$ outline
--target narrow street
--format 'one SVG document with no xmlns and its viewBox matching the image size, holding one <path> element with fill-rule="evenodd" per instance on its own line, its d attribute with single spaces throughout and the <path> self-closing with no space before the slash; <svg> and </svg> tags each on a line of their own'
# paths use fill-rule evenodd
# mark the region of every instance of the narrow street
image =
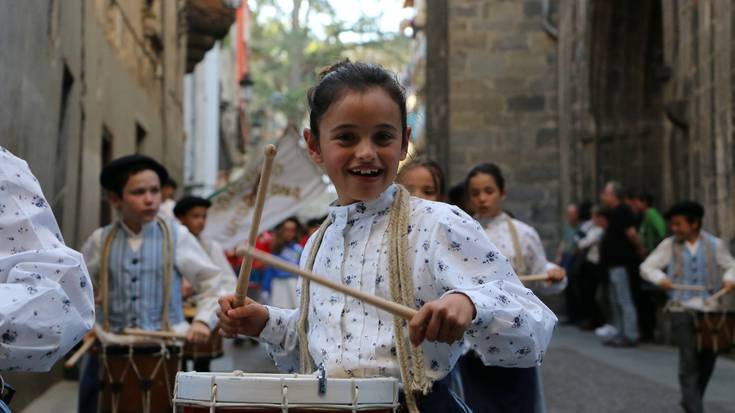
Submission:
<svg viewBox="0 0 735 413">
<path fill-rule="evenodd" d="M 600 413 L 637 412 L 676 413 L 680 412 L 677 380 L 676 376 L 677 356 L 675 348 L 655 345 L 644 345 L 634 349 L 615 349 L 602 346 L 594 335 L 561 325 L 557 330 L 542 371 L 548 413 L 568 413 L 589 412 Z M 721 357 L 718 362 L 707 392 L 707 411 L 711 413 L 735 412 L 735 393 L 732 385 L 735 381 L 735 362 Z M 275 372 L 262 347 L 252 346 L 248 343 L 235 348 L 230 341 L 226 343 L 227 356 L 213 362 L 212 368 L 216 371 L 230 371 L 237 369 L 252 372 Z M 20 413 L 63 413 L 76 411 L 77 381 L 60 381 Z"/>
</svg>

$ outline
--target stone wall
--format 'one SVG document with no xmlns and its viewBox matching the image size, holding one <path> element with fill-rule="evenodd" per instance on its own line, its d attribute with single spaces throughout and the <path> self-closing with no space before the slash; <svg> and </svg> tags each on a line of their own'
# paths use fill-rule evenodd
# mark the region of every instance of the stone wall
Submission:
<svg viewBox="0 0 735 413">
<path fill-rule="evenodd" d="M 448 137 L 427 134 L 429 140 L 448 139 L 446 158 L 450 182 L 459 182 L 473 165 L 486 161 L 497 163 L 506 175 L 508 196 L 505 207 L 518 217 L 537 228 L 550 253 L 558 237 L 560 213 L 560 200 L 558 196 L 560 181 L 557 111 L 556 42 L 543 27 L 542 1 L 472 0 L 448 1 L 448 61 Z M 429 19 L 431 24 L 432 7 L 429 3 Z M 429 55 L 428 66 L 436 64 Z M 427 120 L 430 125 L 432 120 L 430 112 Z"/>
<path fill-rule="evenodd" d="M 559 127 L 566 139 L 560 146 L 570 159 L 568 185 L 562 185 L 564 196 L 573 200 L 593 198 L 606 179 L 617 179 L 629 186 L 654 192 L 659 208 L 665 209 L 677 200 L 695 199 L 706 207 L 705 227 L 730 240 L 735 236 L 735 209 L 731 207 L 735 188 L 735 152 L 733 142 L 733 36 L 732 25 L 735 9 L 731 2 L 718 0 L 632 1 L 607 2 L 599 1 L 561 2 L 559 57 Z"/>
<path fill-rule="evenodd" d="M 67 243 L 77 248 L 104 219 L 98 177 L 104 157 L 111 158 L 139 151 L 160 159 L 175 177 L 181 177 L 183 144 L 181 96 L 185 66 L 186 39 L 179 2 L 160 1 L 57 0 L 13 2 L 0 15 L 0 81 L 3 93 L 0 97 L 0 143 L 27 161 L 39 179 L 59 221 Z"/>
</svg>

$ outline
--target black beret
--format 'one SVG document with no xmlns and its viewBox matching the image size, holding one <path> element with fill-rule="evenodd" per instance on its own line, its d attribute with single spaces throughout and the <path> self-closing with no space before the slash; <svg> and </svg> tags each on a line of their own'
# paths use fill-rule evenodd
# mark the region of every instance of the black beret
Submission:
<svg viewBox="0 0 735 413">
<path fill-rule="evenodd" d="M 159 177 L 161 183 L 167 181 L 169 177 L 168 173 L 164 166 L 152 158 L 144 155 L 135 154 L 125 156 L 115 159 L 103 166 L 100 176 L 100 184 L 107 190 L 119 193 L 127 182 L 127 179 L 131 173 L 149 169 L 154 171 Z"/>
<path fill-rule="evenodd" d="M 176 204 L 173 210 L 175 216 L 179 216 L 185 214 L 193 208 L 198 207 L 203 207 L 208 208 L 212 205 L 211 201 L 200 197 L 194 196 L 185 196 L 180 199 Z"/>
</svg>

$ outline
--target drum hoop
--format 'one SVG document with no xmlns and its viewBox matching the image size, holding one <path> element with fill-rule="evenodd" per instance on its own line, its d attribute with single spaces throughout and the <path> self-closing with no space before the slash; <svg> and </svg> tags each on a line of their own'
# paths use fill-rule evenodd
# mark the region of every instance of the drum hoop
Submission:
<svg viewBox="0 0 735 413">
<path fill-rule="evenodd" d="M 285 405 L 282 403 L 254 403 L 207 401 L 187 399 L 175 397 L 171 400 L 175 404 L 186 406 L 209 407 L 246 407 L 269 408 L 283 408 L 284 406 L 290 408 L 315 408 L 348 411 L 359 411 L 381 409 L 395 409 L 401 406 L 398 402 L 388 403 L 382 403 L 357 405 L 349 404 L 321 404 L 289 403 Z"/>
<path fill-rule="evenodd" d="M 221 407 L 225 408 L 234 407 L 241 407 L 268 408 L 286 410 L 290 408 L 299 409 L 313 409 L 343 411 L 360 411 L 380 409 L 391 409 L 394 413 L 400 406 L 398 395 L 399 391 L 397 382 L 393 381 L 392 402 L 362 404 L 358 404 L 360 385 L 353 380 L 351 384 L 351 397 L 352 401 L 350 404 L 318 403 L 291 403 L 288 399 L 288 389 L 289 385 L 285 380 L 289 377 L 281 377 L 278 381 L 282 391 L 282 403 L 229 402 L 217 401 L 218 392 L 216 380 L 217 375 L 211 375 L 211 382 L 210 380 L 211 391 L 210 400 L 188 399 L 179 395 L 179 375 L 183 372 L 178 372 L 172 399 L 172 403 L 174 407 L 178 405 L 204 407 L 210 408 Z"/>
</svg>

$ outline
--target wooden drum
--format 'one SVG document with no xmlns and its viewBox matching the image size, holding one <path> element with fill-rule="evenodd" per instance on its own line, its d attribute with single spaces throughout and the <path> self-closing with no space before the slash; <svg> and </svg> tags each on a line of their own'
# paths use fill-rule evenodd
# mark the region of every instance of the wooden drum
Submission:
<svg viewBox="0 0 735 413">
<path fill-rule="evenodd" d="M 181 346 L 175 345 L 149 344 L 151 345 L 112 345 L 102 346 L 97 348 L 100 365 L 101 385 L 101 394 L 99 400 L 99 411 L 105 413 L 159 413 L 170 412 L 172 408 L 171 400 L 173 393 L 176 375 L 181 365 Z"/>
</svg>

